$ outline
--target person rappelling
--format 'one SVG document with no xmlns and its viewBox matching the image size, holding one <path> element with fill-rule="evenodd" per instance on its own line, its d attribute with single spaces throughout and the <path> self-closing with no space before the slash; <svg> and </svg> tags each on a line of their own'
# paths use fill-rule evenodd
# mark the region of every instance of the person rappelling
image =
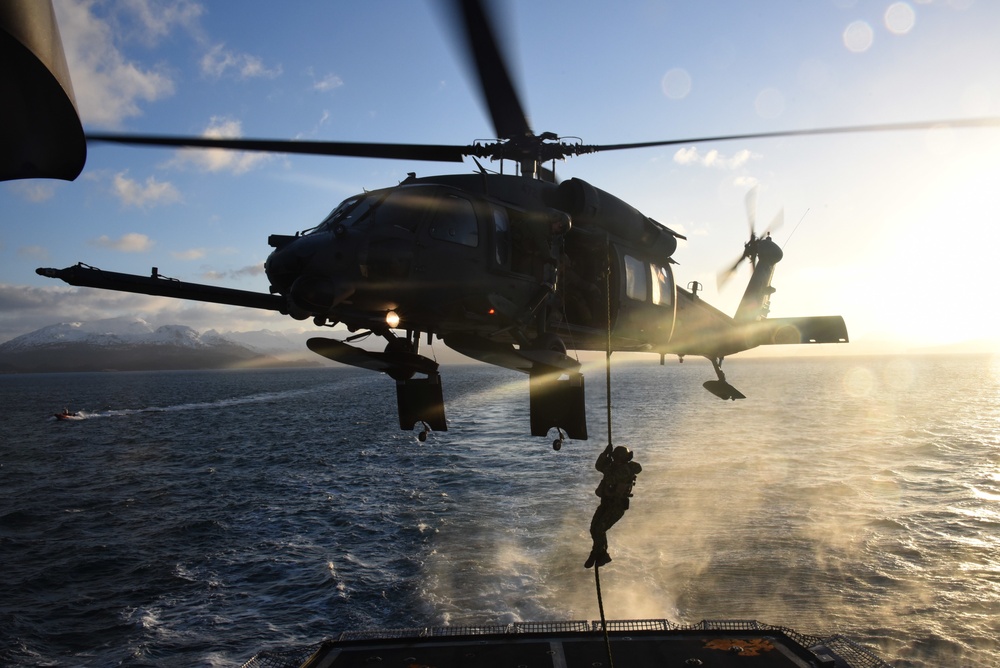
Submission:
<svg viewBox="0 0 1000 668">
<path fill-rule="evenodd" d="M 593 548 L 585 564 L 585 568 L 600 567 L 612 561 L 607 549 L 608 545 L 606 532 L 621 518 L 629 507 L 629 502 L 637 475 L 642 471 L 641 465 L 633 460 L 633 452 L 625 446 L 613 446 L 610 442 L 595 462 L 595 468 L 603 474 L 603 478 L 594 493 L 601 498 L 600 505 L 595 512 L 590 527 L 590 532 L 593 539 Z"/>
</svg>

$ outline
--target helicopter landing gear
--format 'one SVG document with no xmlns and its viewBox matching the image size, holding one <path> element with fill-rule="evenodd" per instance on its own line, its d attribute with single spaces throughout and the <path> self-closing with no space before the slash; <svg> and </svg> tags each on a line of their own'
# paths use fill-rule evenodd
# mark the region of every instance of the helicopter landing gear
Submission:
<svg viewBox="0 0 1000 668">
<path fill-rule="evenodd" d="M 703 387 L 716 396 L 724 400 L 734 400 L 747 398 L 741 392 L 727 382 L 724 373 L 720 367 L 724 358 L 709 358 L 718 376 L 718 380 L 712 381 L 707 381 L 703 383 Z"/>
<path fill-rule="evenodd" d="M 543 368 L 531 370 L 529 380 L 530 424 L 532 436 L 546 436 L 551 428 L 560 429 L 559 438 L 553 442 L 553 449 L 560 450 L 564 438 L 563 429 L 569 439 L 584 440 L 588 439 L 586 420 L 584 375 L 575 371 L 562 371 Z"/>
<path fill-rule="evenodd" d="M 532 436 L 545 436 L 552 427 L 557 428 L 559 436 L 553 443 L 553 448 L 557 451 L 561 449 L 564 438 L 563 429 L 571 439 L 587 440 L 584 376 L 578 371 L 579 363 L 566 355 L 566 347 L 561 338 L 551 332 L 542 332 L 525 351 L 522 347 L 521 355 L 533 362 L 529 380 L 530 422 Z"/>
<path fill-rule="evenodd" d="M 563 433 L 562 429 L 557 429 L 557 438 L 553 440 L 552 445 L 553 449 L 556 451 L 560 451 L 564 441 L 567 437 L 567 435 Z"/>
<path fill-rule="evenodd" d="M 533 341 L 524 343 L 517 349 L 512 344 L 497 342 L 477 335 L 456 334 L 446 337 L 445 342 L 448 347 L 474 359 L 529 374 L 529 387 L 531 436 L 547 437 L 551 428 L 561 428 L 571 440 L 587 440 L 584 376 L 579 371 L 581 363 L 565 354 L 565 344 L 553 333 L 544 333 Z"/>
<path fill-rule="evenodd" d="M 400 429 L 411 430 L 417 422 L 421 422 L 425 428 L 418 436 L 418 440 L 425 441 L 429 430 L 440 431 L 447 431 L 440 374 L 435 372 L 424 378 L 412 378 L 402 381 L 396 380 L 397 401 Z"/>
</svg>

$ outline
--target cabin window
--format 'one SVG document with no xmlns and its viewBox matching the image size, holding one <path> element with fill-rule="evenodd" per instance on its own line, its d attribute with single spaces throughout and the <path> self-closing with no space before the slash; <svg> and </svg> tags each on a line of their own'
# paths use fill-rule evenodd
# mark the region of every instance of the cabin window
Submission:
<svg viewBox="0 0 1000 668">
<path fill-rule="evenodd" d="M 651 292 L 652 302 L 658 305 L 671 306 L 673 302 L 673 286 L 672 275 L 669 268 L 651 264 L 650 269 L 652 277 L 651 286 Z"/>
<path fill-rule="evenodd" d="M 504 267 L 509 266 L 510 252 L 510 241 L 509 220 L 506 210 L 500 207 L 492 206 L 494 224 L 495 258 L 497 265 Z"/>
<path fill-rule="evenodd" d="M 647 284 L 647 272 L 645 262 L 625 254 L 626 294 L 628 298 L 639 301 L 646 301 L 648 291 Z"/>
<path fill-rule="evenodd" d="M 472 202 L 467 199 L 453 195 L 447 195 L 439 199 L 429 229 L 432 238 L 448 241 L 472 247 L 478 246 L 479 241 L 478 226 Z"/>
</svg>

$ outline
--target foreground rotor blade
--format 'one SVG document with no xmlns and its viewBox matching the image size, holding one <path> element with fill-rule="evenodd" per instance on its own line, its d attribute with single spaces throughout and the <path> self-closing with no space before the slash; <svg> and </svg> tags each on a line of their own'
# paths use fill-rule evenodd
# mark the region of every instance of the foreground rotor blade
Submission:
<svg viewBox="0 0 1000 668">
<path fill-rule="evenodd" d="M 86 149 L 81 122 L 77 111 L 67 64 L 54 11 L 50 2 L 38 0 L 4 0 L 0 5 L 0 89 L 3 99 L 0 105 L 0 181 L 35 178 L 52 178 L 72 181 L 82 172 L 86 159 Z"/>
<path fill-rule="evenodd" d="M 626 144 L 582 146 L 579 153 L 585 153 L 642 148 L 718 141 L 805 136 L 910 130 L 925 130 L 930 129 L 1000 127 L 1000 117 L 976 118 L 944 120 L 835 127 L 725 135 L 721 135 Z"/>
<path fill-rule="evenodd" d="M 500 50 L 492 22 L 480 0 L 453 0 L 454 10 L 461 23 L 462 38 L 475 65 L 477 77 L 483 97 L 489 110 L 497 137 L 506 139 L 533 135 L 504 58 Z"/>
<path fill-rule="evenodd" d="M 87 135 L 87 141 L 110 142 L 133 145 L 164 146 L 168 147 L 216 149 L 333 156 L 380 158 L 448 162 L 462 162 L 464 156 L 469 154 L 471 148 L 463 146 L 309 141 L 221 138 L 92 133 Z"/>
</svg>

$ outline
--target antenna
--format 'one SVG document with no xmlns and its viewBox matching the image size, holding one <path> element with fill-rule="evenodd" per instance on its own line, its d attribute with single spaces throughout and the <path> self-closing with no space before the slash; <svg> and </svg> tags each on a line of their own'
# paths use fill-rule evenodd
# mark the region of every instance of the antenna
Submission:
<svg viewBox="0 0 1000 668">
<path fill-rule="evenodd" d="M 782 251 L 784 248 L 788 244 L 795 232 L 810 210 L 808 207 L 800 219 L 796 224 L 789 236 L 781 247 Z"/>
</svg>

